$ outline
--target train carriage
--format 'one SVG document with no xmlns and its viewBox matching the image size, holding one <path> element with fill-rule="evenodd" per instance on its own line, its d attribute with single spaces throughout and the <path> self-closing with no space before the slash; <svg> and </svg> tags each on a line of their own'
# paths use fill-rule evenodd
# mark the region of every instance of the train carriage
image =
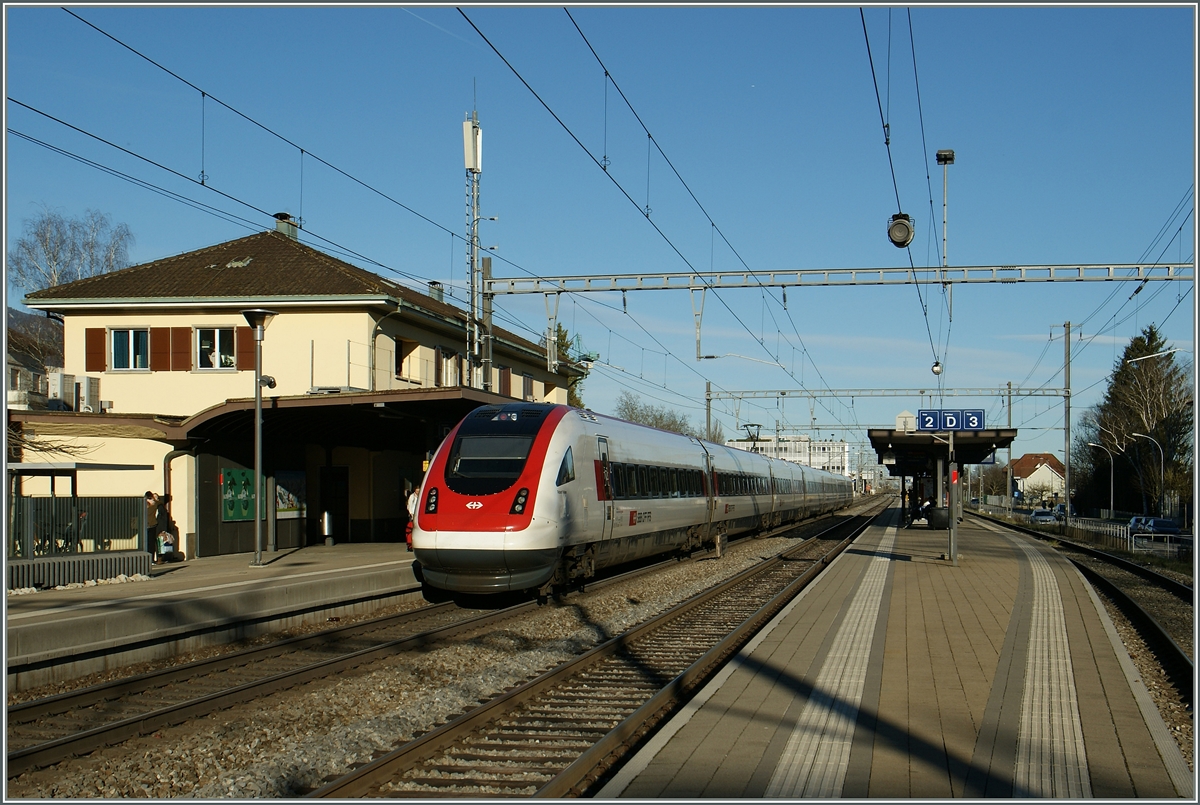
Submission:
<svg viewBox="0 0 1200 805">
<path fill-rule="evenodd" d="M 744 451 L 560 405 L 512 403 L 483 406 L 465 417 L 437 450 L 421 488 L 412 544 L 425 584 L 454 592 L 475 593 L 533 590 L 541 594 L 591 578 L 599 569 L 658 554 L 720 546 L 726 538 L 848 505 L 852 493 L 848 479 Z"/>
</svg>

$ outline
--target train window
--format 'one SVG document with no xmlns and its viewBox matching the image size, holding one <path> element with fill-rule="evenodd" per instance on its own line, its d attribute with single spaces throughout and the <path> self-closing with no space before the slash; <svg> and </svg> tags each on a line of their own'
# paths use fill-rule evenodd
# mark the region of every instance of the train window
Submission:
<svg viewBox="0 0 1200 805">
<path fill-rule="evenodd" d="M 656 498 L 660 496 L 660 475 L 658 467 L 648 467 L 649 489 L 650 497 Z"/>
<path fill-rule="evenodd" d="M 558 487 L 575 480 L 575 472 L 573 462 L 572 448 L 568 447 L 564 455 L 559 471 L 556 483 Z"/>
<path fill-rule="evenodd" d="M 642 464 L 637 467 L 638 485 L 638 497 L 649 497 L 649 489 L 648 468 Z"/>
<path fill-rule="evenodd" d="M 613 495 L 614 499 L 623 499 L 625 495 L 625 491 L 623 465 L 614 463 L 610 467 L 611 481 L 613 488 Z"/>
</svg>

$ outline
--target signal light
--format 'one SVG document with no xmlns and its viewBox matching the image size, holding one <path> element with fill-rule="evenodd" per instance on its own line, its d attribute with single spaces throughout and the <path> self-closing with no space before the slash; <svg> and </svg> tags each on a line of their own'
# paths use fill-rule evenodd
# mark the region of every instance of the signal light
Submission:
<svg viewBox="0 0 1200 805">
<path fill-rule="evenodd" d="M 518 492 L 510 509 L 510 514 L 521 514 L 524 510 L 528 499 L 529 491 L 527 488 L 521 488 Z"/>
<path fill-rule="evenodd" d="M 434 487 L 428 490 L 424 512 L 431 514 L 437 514 L 437 509 L 438 489 Z"/>
</svg>

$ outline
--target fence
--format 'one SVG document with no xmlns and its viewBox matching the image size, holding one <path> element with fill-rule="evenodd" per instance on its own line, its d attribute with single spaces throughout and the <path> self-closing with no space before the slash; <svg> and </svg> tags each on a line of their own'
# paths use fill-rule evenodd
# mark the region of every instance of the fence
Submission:
<svg viewBox="0 0 1200 805">
<path fill-rule="evenodd" d="M 7 556 L 8 560 L 29 559 L 127 551 L 146 551 L 146 506 L 143 497 L 12 497 L 9 511 Z"/>
</svg>

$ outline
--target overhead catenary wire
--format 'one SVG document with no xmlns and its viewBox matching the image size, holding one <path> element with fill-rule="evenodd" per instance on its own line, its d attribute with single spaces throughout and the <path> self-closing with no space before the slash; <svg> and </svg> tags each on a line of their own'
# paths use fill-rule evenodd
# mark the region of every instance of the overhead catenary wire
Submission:
<svg viewBox="0 0 1200 805">
<path fill-rule="evenodd" d="M 602 170 L 612 183 L 634 208 L 641 210 L 640 205 L 610 172 L 606 170 L 600 161 L 553 109 L 530 84 L 493 42 L 479 29 L 462 8 L 457 8 L 460 14 L 517 79 L 533 96 L 586 155 Z M 706 288 L 711 288 L 712 284 L 704 278 L 672 240 L 649 215 L 642 216 L 668 246 L 691 271 L 699 277 Z M 719 294 L 713 294 L 726 310 L 753 339 L 753 331 Z M 788 372 L 787 368 L 780 363 L 776 363 L 783 371 Z M 621 91 L 614 80 L 614 87 Z M 830 410 L 830 415 L 837 416 Z"/>
</svg>

